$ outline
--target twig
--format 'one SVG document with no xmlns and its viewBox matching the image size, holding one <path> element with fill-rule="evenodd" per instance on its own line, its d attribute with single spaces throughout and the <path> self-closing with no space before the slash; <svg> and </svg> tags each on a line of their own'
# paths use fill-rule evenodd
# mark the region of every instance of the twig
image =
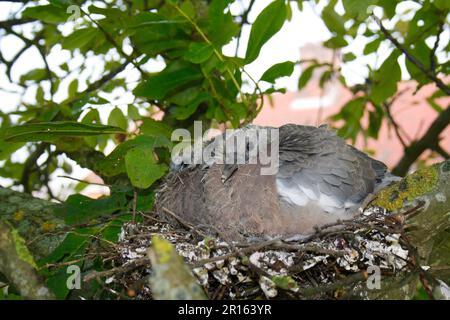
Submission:
<svg viewBox="0 0 450 320">
<path fill-rule="evenodd" d="M 36 21 L 37 20 L 31 19 L 27 19 L 23 18 L 21 19 L 13 19 L 2 21 L 0 21 L 0 28 L 4 29 L 12 27 L 18 25 L 20 25 Z"/>
<path fill-rule="evenodd" d="M 390 40 L 393 45 L 404 54 L 407 59 L 412 63 L 425 75 L 437 85 L 442 91 L 448 95 L 450 95 L 450 87 L 443 83 L 442 80 L 437 77 L 433 71 L 427 68 L 402 45 L 390 33 L 383 25 L 380 19 L 379 19 L 374 15 L 372 15 L 373 18 L 379 26 L 380 30 L 388 40 Z"/>
<path fill-rule="evenodd" d="M 191 224 L 187 222 L 177 215 L 172 211 L 164 207 L 161 209 L 170 215 L 174 218 L 181 224 L 185 227 L 199 235 L 203 237 L 207 236 L 206 235 L 192 226 Z"/>
<path fill-rule="evenodd" d="M 39 157 L 46 151 L 48 143 L 43 142 L 38 144 L 35 151 L 31 153 L 29 157 L 27 159 L 24 164 L 24 167 L 21 178 L 19 183 L 24 187 L 24 192 L 27 193 L 31 193 L 32 190 L 30 189 L 29 182 L 29 178 L 35 167 L 37 167 L 37 163 L 36 162 Z"/>
<path fill-rule="evenodd" d="M 192 265 L 193 268 L 199 267 L 209 263 L 224 260 L 238 256 L 258 251 L 259 250 L 265 249 L 269 250 L 273 249 L 294 251 L 299 252 L 311 252 L 320 254 L 324 254 L 336 256 L 343 256 L 345 252 L 343 252 L 322 248 L 314 244 L 302 245 L 297 245 L 280 242 L 282 241 L 278 238 L 269 240 L 258 243 L 241 248 L 238 250 L 233 250 L 231 253 L 220 256 L 213 257 L 196 261 Z"/>
<path fill-rule="evenodd" d="M 112 186 L 107 184 L 101 183 L 90 182 L 85 180 L 80 179 L 65 175 L 59 175 L 56 177 L 60 178 L 64 178 L 76 181 L 87 184 L 94 185 L 102 186 L 106 187 L 110 187 Z"/>
<path fill-rule="evenodd" d="M 407 147 L 407 145 L 401 133 L 403 133 L 410 142 L 411 140 L 400 126 L 395 120 L 391 112 L 391 107 L 393 104 L 398 98 L 400 96 L 405 93 L 408 89 L 408 88 L 405 89 L 399 92 L 387 103 L 381 103 L 384 108 L 388 117 L 389 122 L 391 123 L 394 128 L 394 131 L 396 135 L 405 150 Z M 370 99 L 369 101 L 375 106 L 375 103 Z"/>
<path fill-rule="evenodd" d="M 137 193 L 135 189 L 133 192 L 133 198 L 132 215 L 132 224 L 135 224 L 136 222 L 136 215 L 137 199 Z"/>
<path fill-rule="evenodd" d="M 434 152 L 435 151 L 445 159 L 449 159 L 450 158 L 450 154 L 443 149 L 438 143 L 437 145 L 433 147 Z"/>
<path fill-rule="evenodd" d="M 91 19 L 90 15 L 86 12 L 82 10 L 80 11 L 94 24 L 98 27 L 100 31 L 104 34 L 107 40 L 115 47 L 118 52 L 134 65 L 139 72 L 143 75 L 145 75 L 145 73 L 141 68 L 139 64 L 134 61 L 134 57 L 131 56 L 125 53 L 121 47 L 114 39 L 103 27 L 99 22 L 92 18 Z"/>
<path fill-rule="evenodd" d="M 439 47 L 440 37 L 443 31 L 444 25 L 444 24 L 445 23 L 441 22 L 438 27 L 438 31 L 434 45 L 431 51 L 430 52 L 429 58 L 430 60 L 430 68 L 435 74 L 436 72 L 436 59 L 435 55 L 438 48 Z"/>
<path fill-rule="evenodd" d="M 91 272 L 85 276 L 84 276 L 83 280 L 84 282 L 88 282 L 96 278 L 104 277 L 108 277 L 114 275 L 118 275 L 126 273 L 131 271 L 141 266 L 148 265 L 150 264 L 150 259 L 146 257 L 142 258 L 136 259 L 130 262 L 119 267 L 118 267 L 103 271 L 95 271 Z"/>
<path fill-rule="evenodd" d="M 421 139 L 412 143 L 406 150 L 402 158 L 391 172 L 395 175 L 402 176 L 406 174 L 409 168 L 415 161 L 425 150 L 430 149 L 436 146 L 439 141 L 439 136 L 443 130 L 447 127 L 450 122 L 450 107 L 448 107 L 438 115 Z"/>
<path fill-rule="evenodd" d="M 197 23 L 190 18 L 176 3 L 169 3 L 190 23 L 203 39 L 207 44 L 212 46 L 213 48 L 214 53 L 218 59 L 222 62 L 225 62 L 223 55 L 215 48 L 213 44 L 202 30 L 197 24 Z M 231 71 L 229 67 L 227 65 L 226 70 L 231 80 L 238 91 L 242 101 L 246 101 L 245 94 L 242 92 L 241 87 L 237 81 L 234 75 Z"/>
<path fill-rule="evenodd" d="M 306 288 L 299 288 L 298 293 L 304 296 L 312 296 L 316 294 L 322 294 L 326 292 L 332 291 L 344 287 L 346 287 L 352 284 L 355 284 L 367 279 L 367 272 L 359 272 L 361 273 L 352 274 L 341 280 L 334 281 L 333 283 L 320 285 L 318 286 Z"/>
<path fill-rule="evenodd" d="M 238 51 L 240 46 L 240 42 L 242 33 L 242 29 L 244 25 L 248 23 L 248 16 L 255 2 L 255 0 L 250 0 L 249 6 L 248 7 L 244 12 L 242 16 L 242 20 L 240 21 L 240 25 L 239 32 L 237 37 L 237 41 L 235 53 L 236 57 L 238 55 Z"/>
</svg>

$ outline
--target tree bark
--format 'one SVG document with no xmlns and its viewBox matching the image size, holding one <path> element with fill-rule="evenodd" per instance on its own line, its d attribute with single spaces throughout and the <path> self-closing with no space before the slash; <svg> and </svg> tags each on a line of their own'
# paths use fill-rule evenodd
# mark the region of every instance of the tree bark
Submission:
<svg viewBox="0 0 450 320">
<path fill-rule="evenodd" d="M 10 282 L 14 287 L 18 289 L 22 297 L 27 299 L 46 300 L 55 298 L 54 296 L 45 285 L 43 281 L 36 271 L 36 265 L 33 258 L 23 242 L 23 238 L 18 235 L 16 230 L 12 228 L 5 222 L 0 221 L 0 271 Z"/>
<path fill-rule="evenodd" d="M 381 290 L 367 290 L 367 288 L 360 288 L 369 298 L 388 299 L 411 299 L 416 292 L 418 281 L 428 274 L 449 284 L 450 278 L 450 160 L 429 167 L 418 170 L 392 185 L 380 191 L 371 205 L 384 208 L 395 213 L 399 213 L 400 217 L 405 219 L 406 230 L 405 234 L 412 246 L 411 250 L 417 250 L 417 263 L 421 269 L 408 274 L 400 274 L 384 280 Z M 428 285 L 433 292 L 441 284 L 428 279 Z M 410 216 L 402 214 L 418 206 L 421 207 L 418 212 Z"/>
<path fill-rule="evenodd" d="M 52 233 L 55 230 L 64 226 L 64 220 L 56 215 L 56 213 L 60 205 L 56 203 L 36 198 L 28 194 L 23 193 L 0 187 L 0 221 L 6 221 L 14 227 L 25 240 L 27 245 L 35 258 L 37 260 L 46 256 L 61 242 L 65 235 Z"/>
</svg>

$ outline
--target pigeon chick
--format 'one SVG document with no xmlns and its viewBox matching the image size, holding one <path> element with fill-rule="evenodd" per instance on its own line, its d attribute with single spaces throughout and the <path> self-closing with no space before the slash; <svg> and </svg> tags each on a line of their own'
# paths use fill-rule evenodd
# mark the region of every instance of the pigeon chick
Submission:
<svg viewBox="0 0 450 320">
<path fill-rule="evenodd" d="M 212 150 L 213 160 L 202 164 L 181 164 L 173 167 L 172 171 L 165 179 L 157 195 L 156 210 L 161 217 L 172 222 L 182 221 L 205 231 L 218 233 L 229 240 L 238 240 L 248 236 L 287 236 L 306 235 L 314 231 L 314 228 L 343 219 L 350 219 L 359 213 L 358 209 L 366 198 L 391 181 L 396 179 L 387 170 L 385 165 L 351 146 L 326 127 L 318 127 L 290 124 L 279 127 L 277 140 L 267 140 L 265 148 L 271 150 L 272 144 L 277 145 L 277 152 L 269 156 L 277 156 L 276 171 L 272 174 L 261 174 L 263 166 L 259 153 L 253 152 L 256 145 L 261 146 L 250 132 L 259 136 L 262 132 L 276 128 L 255 126 L 251 125 L 238 130 L 231 136 L 224 135 L 207 142 L 204 146 Z M 244 134 L 244 149 L 228 148 L 225 142 Z"/>
</svg>

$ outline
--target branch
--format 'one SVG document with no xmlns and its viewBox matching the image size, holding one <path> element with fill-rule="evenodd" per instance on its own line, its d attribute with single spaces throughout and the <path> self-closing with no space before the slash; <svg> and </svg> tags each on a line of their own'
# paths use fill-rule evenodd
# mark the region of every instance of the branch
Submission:
<svg viewBox="0 0 450 320">
<path fill-rule="evenodd" d="M 110 71 L 109 73 L 105 75 L 100 79 L 94 82 L 90 85 L 88 87 L 84 92 L 85 93 L 89 93 L 99 89 L 112 79 L 117 75 L 123 71 L 131 61 L 130 59 L 127 59 L 124 63 L 115 69 Z"/>
<path fill-rule="evenodd" d="M 21 296 L 27 299 L 46 300 L 55 299 L 54 295 L 49 290 L 45 285 L 43 280 L 38 275 L 35 268 L 35 264 L 28 251 L 22 242 L 24 240 L 19 236 L 17 236 L 16 231 L 10 227 L 7 223 L 0 221 L 0 272 L 9 280 L 12 285 L 20 291 Z"/>
<path fill-rule="evenodd" d="M 449 159 L 450 157 L 449 153 L 442 148 L 438 143 L 433 149 L 435 151 L 445 159 Z"/>
<path fill-rule="evenodd" d="M 242 32 L 242 31 L 244 24 L 248 24 L 248 16 L 253 7 L 255 0 L 251 0 L 248 7 L 244 12 L 242 16 L 242 19 L 240 23 L 239 33 L 237 37 L 237 42 L 236 46 L 235 55 L 237 56 L 238 54 L 240 43 Z"/>
<path fill-rule="evenodd" d="M 37 159 L 44 153 L 47 148 L 48 144 L 46 143 L 39 143 L 37 146 L 35 151 L 31 153 L 27 159 L 24 164 L 24 167 L 21 178 L 19 183 L 24 187 L 24 192 L 27 193 L 31 193 L 31 189 L 29 185 L 29 179 L 31 174 L 37 166 Z"/>
<path fill-rule="evenodd" d="M 393 45 L 405 55 L 408 60 L 412 63 L 425 75 L 439 87 L 442 91 L 448 95 L 450 95 L 450 88 L 440 79 L 435 75 L 434 71 L 427 68 L 422 64 L 422 62 L 417 59 L 401 44 L 395 39 L 383 25 L 381 21 L 375 16 L 372 16 L 378 25 L 381 31 L 387 39 L 391 41 Z"/>
<path fill-rule="evenodd" d="M 12 225 L 26 241 L 29 248 L 36 260 L 47 256 L 61 242 L 65 235 L 57 235 L 52 233 L 52 231 L 65 225 L 63 220 L 55 216 L 55 212 L 59 205 L 50 201 L 39 199 L 27 194 L 0 187 L 0 221 L 6 221 Z"/>
<path fill-rule="evenodd" d="M 409 168 L 419 157 L 425 150 L 430 149 L 435 149 L 439 142 L 439 136 L 441 132 L 445 129 L 450 122 L 450 105 L 442 112 L 439 115 L 433 122 L 427 131 L 422 138 L 412 143 L 409 147 L 405 149 L 405 152 L 402 158 L 391 172 L 395 175 L 402 176 L 406 174 Z"/>
<path fill-rule="evenodd" d="M 126 54 L 123 50 L 119 43 L 117 43 L 113 37 L 107 32 L 99 22 L 94 19 L 86 12 L 82 10 L 83 14 L 94 24 L 95 24 L 100 31 L 105 35 L 106 40 L 112 44 L 118 52 L 121 55 L 126 58 L 127 61 L 131 62 L 136 69 L 145 77 L 145 73 L 137 62 L 134 61 L 133 53 L 130 55 Z"/>
<path fill-rule="evenodd" d="M 0 21 L 0 28 L 5 29 L 10 28 L 17 25 L 20 25 L 36 21 L 35 19 L 21 18 L 19 19 L 13 19 L 2 21 Z M 0 1 L 1 3 L 1 0 Z"/>
<path fill-rule="evenodd" d="M 429 56 L 430 62 L 430 67 L 434 74 L 435 72 L 436 74 L 436 60 L 435 55 L 439 46 L 440 38 L 444 28 L 444 24 L 445 23 L 441 22 L 438 27 L 438 31 L 434 45 L 431 51 Z"/>
</svg>

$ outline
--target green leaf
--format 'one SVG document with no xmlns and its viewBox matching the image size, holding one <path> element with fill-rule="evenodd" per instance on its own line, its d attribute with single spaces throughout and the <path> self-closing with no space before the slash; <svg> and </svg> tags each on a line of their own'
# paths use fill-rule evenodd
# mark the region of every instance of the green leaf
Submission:
<svg viewBox="0 0 450 320">
<path fill-rule="evenodd" d="M 73 79 L 75 80 L 72 80 L 68 87 L 68 96 L 70 97 L 74 97 L 78 91 L 78 86 L 79 84 L 78 79 Z"/>
<path fill-rule="evenodd" d="M 49 3 L 55 6 L 62 8 L 66 8 L 72 4 L 72 1 L 70 0 L 48 0 Z"/>
<path fill-rule="evenodd" d="M 430 69 L 430 58 L 432 51 L 426 44 L 425 41 L 418 41 L 414 43 L 414 48 L 410 49 L 409 51 L 415 58 L 417 60 L 422 63 L 422 64 L 426 69 Z M 426 84 L 431 81 L 421 70 L 417 68 L 417 66 L 408 59 L 405 59 L 405 65 L 409 74 L 411 78 L 416 80 L 420 84 Z M 437 57 L 432 57 L 435 59 Z"/>
<path fill-rule="evenodd" d="M 209 24 L 206 29 L 208 39 L 218 48 L 230 42 L 233 37 L 238 35 L 240 27 L 233 21 L 233 17 L 230 12 L 225 13 L 225 11 L 230 4 L 231 0 L 214 0 L 209 4 L 208 15 L 208 20 Z"/>
<path fill-rule="evenodd" d="M 396 11 L 396 7 L 399 2 L 398 1 L 388 0 L 378 0 L 378 5 L 382 7 L 384 10 L 384 12 L 389 19 L 392 19 L 394 16 Z M 447 0 L 443 0 L 445 1 Z"/>
<path fill-rule="evenodd" d="M 286 19 L 287 13 L 285 1 L 281 0 L 276 0 L 268 5 L 258 16 L 252 26 L 250 33 L 245 59 L 245 63 L 248 64 L 255 60 L 259 55 L 261 49 L 266 42 L 281 29 Z"/>
<path fill-rule="evenodd" d="M 190 117 L 197 109 L 200 104 L 207 101 L 211 101 L 211 97 L 208 93 L 204 92 L 203 92 L 199 94 L 194 98 L 194 99 L 187 104 L 185 105 L 176 107 L 172 112 L 177 120 L 184 120 Z"/>
<path fill-rule="evenodd" d="M 28 248 L 24 239 L 20 236 L 19 232 L 10 225 L 8 224 L 10 228 L 12 237 L 14 242 L 16 252 L 18 257 L 22 260 L 30 265 L 35 268 L 37 268 L 36 262 L 35 261 Z"/>
<path fill-rule="evenodd" d="M 51 264 L 61 262 L 75 260 L 84 254 L 86 247 L 92 238 L 90 236 L 94 231 L 89 228 L 78 228 L 74 230 L 76 233 L 69 232 L 61 243 L 46 257 L 38 262 L 38 265 L 43 266 L 47 263 Z M 46 269 L 48 268 L 41 269 L 45 276 L 48 288 L 55 294 L 56 298 L 61 300 L 66 298 L 70 291 L 67 285 L 67 280 L 71 274 L 67 273 L 67 266 L 64 265 L 56 269 Z M 81 262 L 75 262 L 70 264 L 82 267 Z"/>
<path fill-rule="evenodd" d="M 430 96 L 426 99 L 429 104 L 436 112 L 440 113 L 444 111 L 444 110 L 436 101 L 437 98 L 441 98 L 447 96 L 441 90 L 437 90 Z M 1 149 L 0 151 L 1 153 Z M 1 156 L 0 158 L 1 160 Z"/>
<path fill-rule="evenodd" d="M 367 55 L 371 53 L 376 52 L 382 40 L 382 38 L 380 37 L 378 37 L 373 40 L 365 45 L 363 52 L 364 55 Z"/>
<path fill-rule="evenodd" d="M 63 9 L 53 5 L 49 4 L 50 5 L 35 6 L 26 8 L 22 13 L 22 17 L 36 19 L 46 23 L 51 23 L 49 24 L 55 23 L 55 24 L 68 21 L 69 14 Z"/>
<path fill-rule="evenodd" d="M 379 104 L 385 102 L 387 99 L 395 94 L 397 90 L 397 84 L 401 79 L 401 70 L 397 60 L 398 60 L 399 53 L 397 51 L 393 51 L 387 59 L 383 63 L 380 67 L 375 73 L 373 77 L 373 84 L 371 88 L 370 96 L 372 100 L 375 104 Z"/>
<path fill-rule="evenodd" d="M 450 9 L 450 2 L 447 0 L 434 0 L 434 5 L 440 10 L 445 11 L 449 11 Z"/>
<path fill-rule="evenodd" d="M 95 164 L 95 170 L 101 174 L 107 176 L 115 176 L 122 173 L 126 173 L 125 160 L 125 156 L 130 149 L 135 148 L 145 148 L 147 147 L 154 148 L 170 146 L 170 141 L 166 137 L 159 135 L 160 136 L 140 135 L 133 139 L 128 140 L 124 142 L 119 145 L 106 157 L 100 161 Z"/>
<path fill-rule="evenodd" d="M 54 274 L 47 277 L 46 282 L 47 287 L 53 292 L 57 300 L 62 300 L 66 299 L 68 294 L 69 294 L 70 290 L 67 286 L 67 281 L 70 275 L 66 272 L 67 270 L 67 266 L 66 268 L 60 267 L 57 272 L 54 272 Z M 78 265 L 81 263 L 74 263 L 74 265 Z"/>
<path fill-rule="evenodd" d="M 279 63 L 274 65 L 267 70 L 265 71 L 260 80 L 272 83 L 274 83 L 276 79 L 281 77 L 290 76 L 294 70 L 295 63 L 290 61 L 286 61 L 286 62 Z"/>
<path fill-rule="evenodd" d="M 63 39 L 62 44 L 62 48 L 72 51 L 76 49 L 81 49 L 83 48 L 92 41 L 99 35 L 97 29 L 92 27 L 86 28 L 78 29 L 73 32 L 68 36 Z"/>
<path fill-rule="evenodd" d="M 132 220 L 133 219 L 133 215 L 131 214 L 127 214 L 129 215 L 121 215 L 116 217 L 107 223 L 101 233 L 104 239 L 108 241 L 115 242 L 117 242 L 119 238 L 120 232 L 121 234 L 121 229 L 124 223 Z M 139 195 L 138 194 L 137 202 L 141 201 L 141 199 L 146 197 Z M 142 207 L 141 205 L 140 209 L 138 205 L 137 204 L 136 210 L 140 211 Z M 144 210 L 148 209 L 152 209 L 147 206 Z M 137 218 L 139 217 L 134 217 Z"/>
<path fill-rule="evenodd" d="M 339 35 L 335 36 L 333 36 L 328 40 L 324 42 L 324 46 L 328 48 L 335 49 L 341 48 L 347 46 L 348 44 L 348 43 L 344 38 L 343 36 Z"/>
<path fill-rule="evenodd" d="M 330 81 L 333 75 L 333 71 L 331 70 L 325 70 L 322 74 L 319 80 L 319 84 L 320 88 L 324 88 L 325 84 L 329 81 Z"/>
<path fill-rule="evenodd" d="M 369 14 L 367 10 L 369 6 L 377 4 L 378 0 L 343 0 L 342 2 L 346 13 L 352 17 L 358 18 L 361 20 L 367 17 Z M 397 1 L 393 0 L 389 0 L 394 3 Z"/>
<path fill-rule="evenodd" d="M 141 133 L 147 136 L 160 137 L 164 137 L 168 139 L 170 139 L 170 138 L 172 134 L 172 128 L 164 122 L 155 120 L 154 119 L 146 118 L 148 119 L 144 119 L 142 124 L 140 128 Z"/>
<path fill-rule="evenodd" d="M 442 23 L 442 17 L 438 10 L 433 10 L 433 6 L 425 5 L 416 11 L 414 16 L 411 20 L 406 22 L 406 29 L 407 33 L 404 39 L 403 43 L 411 44 L 415 44 L 420 41 L 422 41 L 430 36 L 435 34 L 433 26 L 437 25 Z"/>
<path fill-rule="evenodd" d="M 286 7 L 286 20 L 290 22 L 292 19 L 292 9 L 290 3 L 289 1 Z"/>
<path fill-rule="evenodd" d="M 25 143 L 21 142 L 17 143 L 6 142 L 4 139 L 6 129 L 10 127 L 11 125 L 9 117 L 7 115 L 0 112 L 1 125 L 0 130 L 0 160 L 5 160 L 9 158 L 11 154 L 23 146 L 24 146 Z"/>
<path fill-rule="evenodd" d="M 361 128 L 360 121 L 364 113 L 365 108 L 366 104 L 366 99 L 363 97 L 358 97 L 358 98 L 351 100 L 345 104 L 342 108 L 340 112 L 332 117 L 333 120 L 344 120 L 345 124 L 337 131 L 338 135 L 344 138 L 350 138 L 354 141 Z"/>
<path fill-rule="evenodd" d="M 125 157 L 125 161 L 126 171 L 129 178 L 133 186 L 140 188 L 145 189 L 149 187 L 157 180 L 163 176 L 167 170 L 167 166 L 162 164 L 157 164 L 153 151 L 153 147 L 145 146 L 147 147 L 134 148 L 130 149 L 127 153 Z"/>
<path fill-rule="evenodd" d="M 383 118 L 383 111 L 380 107 L 376 107 L 376 111 L 370 111 L 369 114 L 369 125 L 367 131 L 368 136 L 374 138 L 374 139 L 378 139 L 378 134 L 381 127 L 382 122 Z"/>
<path fill-rule="evenodd" d="M 38 261 L 38 265 L 42 266 L 48 263 L 54 263 L 59 262 L 64 259 L 72 259 L 73 255 L 78 253 L 83 250 L 87 242 L 92 238 L 88 237 L 96 231 L 92 228 L 77 228 L 72 232 L 68 232 L 64 239 L 49 255 L 42 259 Z"/>
<path fill-rule="evenodd" d="M 107 99 L 97 96 L 89 96 L 87 101 L 86 103 L 97 105 L 101 105 L 110 104 L 110 100 L 109 102 Z"/>
<path fill-rule="evenodd" d="M 100 115 L 97 109 L 90 109 L 84 116 L 81 121 L 83 123 L 91 124 L 92 123 L 100 123 Z"/>
<path fill-rule="evenodd" d="M 118 20 L 127 14 L 126 13 L 126 12 L 121 10 L 118 8 L 104 8 L 98 7 L 94 5 L 90 5 L 88 11 L 89 9 L 89 13 L 94 14 L 100 14 L 112 19 Z"/>
<path fill-rule="evenodd" d="M 126 130 L 128 126 L 128 121 L 127 119 L 120 108 L 116 107 L 110 113 L 108 119 L 108 124 L 112 126 L 118 127 L 124 130 Z"/>
<path fill-rule="evenodd" d="M 337 33 L 337 34 L 342 36 L 342 35 L 346 34 L 346 29 L 344 25 L 344 21 L 342 17 L 334 11 L 333 7 L 333 3 L 331 2 L 328 6 L 323 9 L 322 13 L 322 17 L 325 24 L 330 31 Z"/>
<path fill-rule="evenodd" d="M 33 69 L 20 77 L 20 82 L 21 84 L 25 84 L 28 81 L 33 81 L 38 82 L 44 79 L 46 79 L 48 74 L 46 69 Z"/>
<path fill-rule="evenodd" d="M 86 246 L 90 243 L 92 239 L 91 235 L 96 233 L 96 228 L 77 228 L 72 232 L 68 232 L 64 239 L 48 256 L 38 261 L 38 266 L 43 266 L 48 263 L 55 263 L 79 259 L 84 253 Z M 54 293 L 58 299 L 65 299 L 70 290 L 67 287 L 67 279 L 71 274 L 67 273 L 67 266 L 63 266 L 56 269 L 51 269 L 43 268 L 41 269 L 47 279 L 46 284 Z M 77 265 L 81 268 L 82 267 L 81 262 L 74 263 L 71 265 Z"/>
<path fill-rule="evenodd" d="M 6 142 L 2 139 L 0 137 L 0 160 L 5 160 L 14 152 L 24 146 L 24 143 L 16 143 Z"/>
<path fill-rule="evenodd" d="M 356 59 L 355 53 L 354 55 L 352 52 L 348 52 L 343 55 L 343 61 L 346 62 L 352 61 Z"/>
<path fill-rule="evenodd" d="M 136 210 L 141 211 L 147 211 L 147 212 L 153 208 L 155 197 L 155 193 L 152 191 L 148 192 L 138 192 L 138 194 L 136 206 Z"/>
<path fill-rule="evenodd" d="M 298 86 L 298 90 L 299 90 L 303 89 L 311 78 L 313 74 L 313 72 L 316 67 L 316 65 L 312 65 L 303 70 L 299 79 Z"/>
<path fill-rule="evenodd" d="M 230 119 L 233 126 L 235 128 L 239 127 L 241 118 L 242 119 L 246 119 L 245 118 L 247 115 L 247 110 L 248 112 L 246 105 L 242 103 L 232 103 L 228 105 L 227 104 L 227 108 L 231 113 L 231 119 Z"/>
<path fill-rule="evenodd" d="M 32 123 L 6 128 L 3 132 L 3 137 L 5 141 L 12 142 L 44 141 L 48 141 L 50 142 L 61 137 L 91 136 L 95 135 L 106 134 L 125 133 L 121 128 L 96 124 L 88 124 L 75 122 L 61 121 L 54 121 L 56 122 L 40 123 Z"/>
<path fill-rule="evenodd" d="M 179 29 L 183 28 L 187 28 L 188 23 L 185 19 L 177 20 L 169 19 L 163 16 L 153 12 L 142 12 L 134 16 L 133 16 L 127 24 L 128 28 L 126 31 L 131 37 L 133 44 L 143 53 L 154 56 L 163 52 L 169 52 L 175 50 L 186 50 L 191 41 L 186 34 Z"/>
<path fill-rule="evenodd" d="M 139 109 L 135 106 L 129 103 L 127 111 L 127 115 L 130 119 L 135 120 L 140 120 L 142 117 L 139 112 Z"/>
<path fill-rule="evenodd" d="M 189 61 L 196 64 L 204 62 L 213 54 L 214 50 L 214 48 L 210 45 L 206 43 L 200 43 L 194 42 L 190 44 L 188 52 L 184 55 L 184 58 Z"/>
<path fill-rule="evenodd" d="M 66 201 L 63 209 L 65 221 L 68 224 L 77 224 L 84 223 L 96 218 L 110 215 L 115 212 L 125 209 L 128 203 L 124 193 L 113 193 L 111 196 L 98 199 L 93 199 L 79 194 L 71 195 Z"/>
<path fill-rule="evenodd" d="M 176 67 L 174 71 L 170 66 L 165 69 L 158 74 L 149 78 L 149 79 L 137 86 L 134 91 L 135 95 L 157 100 L 165 98 L 171 93 L 177 92 L 181 88 L 197 82 L 203 78 L 203 76 L 199 68 L 198 68 L 193 65 L 185 65 L 187 66 Z"/>
<path fill-rule="evenodd" d="M 273 275 L 272 280 L 275 284 L 278 287 L 285 290 L 295 290 L 297 287 L 298 289 L 298 284 L 292 277 L 288 276 L 274 276 Z"/>
<path fill-rule="evenodd" d="M 282 94 L 286 93 L 286 88 L 275 88 L 271 87 L 273 88 L 269 88 L 262 93 L 267 94 L 271 94 L 276 92 L 279 93 L 284 93 Z"/>
<path fill-rule="evenodd" d="M 188 104 L 190 102 L 195 99 L 195 97 L 199 95 L 204 89 L 200 86 L 196 86 L 194 87 L 190 87 L 177 93 L 173 95 L 169 98 L 167 100 L 170 104 L 174 104 L 179 106 L 183 106 Z"/>
</svg>

